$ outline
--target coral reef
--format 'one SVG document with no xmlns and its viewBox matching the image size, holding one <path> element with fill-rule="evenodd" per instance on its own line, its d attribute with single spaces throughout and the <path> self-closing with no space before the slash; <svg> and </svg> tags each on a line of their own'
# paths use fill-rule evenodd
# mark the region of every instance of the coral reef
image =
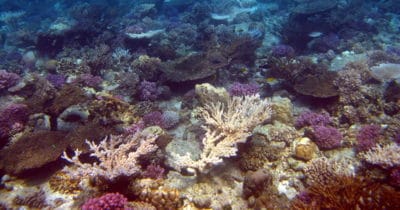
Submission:
<svg viewBox="0 0 400 210">
<path fill-rule="evenodd" d="M 346 0 L 206 0 L 68 1 L 43 0 L 32 3 L 4 0 L 0 4 L 0 174 L 0 209 L 299 209 L 399 209 L 400 168 L 399 164 L 400 120 L 400 39 L 398 35 L 400 24 L 399 5 L 396 1 Z"/>
</svg>

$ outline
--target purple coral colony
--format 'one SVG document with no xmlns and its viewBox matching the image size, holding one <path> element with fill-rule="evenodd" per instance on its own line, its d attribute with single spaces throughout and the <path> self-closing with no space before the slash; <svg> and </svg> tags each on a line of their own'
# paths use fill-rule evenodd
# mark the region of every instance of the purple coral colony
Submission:
<svg viewBox="0 0 400 210">
<path fill-rule="evenodd" d="M 214 209 L 219 210 L 282 209 L 305 210 L 400 209 L 400 35 L 400 5 L 397 0 L 120 0 L 44 0 L 38 1 L 0 0 L 0 209 L 91 210 L 175 210 Z"/>
</svg>

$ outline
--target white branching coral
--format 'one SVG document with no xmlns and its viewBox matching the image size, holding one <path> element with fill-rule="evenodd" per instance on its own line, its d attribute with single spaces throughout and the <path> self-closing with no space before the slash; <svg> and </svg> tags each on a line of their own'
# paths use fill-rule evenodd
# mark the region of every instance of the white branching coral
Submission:
<svg viewBox="0 0 400 210">
<path fill-rule="evenodd" d="M 334 184 L 338 182 L 337 178 L 345 176 L 349 177 L 354 176 L 355 173 L 354 168 L 351 167 L 352 165 L 349 160 L 343 160 L 339 161 L 333 160 L 329 160 L 325 157 L 315 159 L 305 167 L 304 172 L 307 177 L 310 184 L 317 184 L 322 185 Z"/>
<path fill-rule="evenodd" d="M 172 166 L 181 171 L 183 168 L 196 169 L 201 172 L 205 172 L 213 166 L 222 162 L 223 158 L 235 156 L 237 152 L 237 144 L 246 141 L 247 137 L 251 135 L 251 132 L 254 127 L 259 124 L 270 118 L 272 113 L 268 99 L 261 100 L 258 94 L 256 95 L 241 97 L 233 97 L 229 99 L 227 103 L 216 102 L 212 102 L 199 109 L 199 116 L 204 120 L 205 124 L 203 127 L 206 132 L 204 138 L 202 139 L 203 149 L 200 155 L 200 158 L 196 160 L 191 159 L 189 154 L 182 156 L 174 154 L 175 161 Z"/>
<path fill-rule="evenodd" d="M 74 156 L 70 157 L 64 151 L 62 158 L 74 164 L 78 168 L 68 168 L 66 172 L 75 177 L 83 177 L 87 176 L 92 177 L 101 177 L 110 180 L 112 180 L 120 176 L 131 176 L 137 174 L 141 169 L 138 163 L 138 158 L 143 155 L 153 152 L 158 148 L 155 142 L 157 137 L 153 135 L 145 135 L 139 132 L 128 136 L 111 136 L 101 141 L 98 145 L 92 142 L 86 140 L 86 143 L 90 146 L 91 156 L 97 158 L 98 162 L 91 164 L 87 163 L 83 163 L 78 159 L 82 152 L 79 150 L 75 150 Z"/>
<path fill-rule="evenodd" d="M 384 168 L 390 168 L 396 166 L 400 166 L 400 145 L 399 147 L 396 143 L 392 143 L 387 145 L 382 146 L 378 144 L 374 147 L 366 152 L 365 152 L 361 154 L 361 158 L 365 160 L 367 162 L 376 165 L 378 165 Z"/>
</svg>

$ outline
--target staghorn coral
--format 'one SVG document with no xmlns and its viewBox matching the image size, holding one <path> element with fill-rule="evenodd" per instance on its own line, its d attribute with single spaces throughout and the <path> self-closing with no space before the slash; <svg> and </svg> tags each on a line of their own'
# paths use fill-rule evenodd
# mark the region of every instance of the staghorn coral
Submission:
<svg viewBox="0 0 400 210">
<path fill-rule="evenodd" d="M 183 168 L 196 169 L 200 172 L 205 172 L 213 166 L 222 162 L 224 157 L 228 157 L 235 156 L 238 149 L 237 144 L 246 141 L 252 129 L 259 124 L 270 118 L 272 113 L 268 99 L 261 100 L 258 94 L 250 96 L 242 97 L 233 97 L 228 100 L 226 105 L 220 102 L 206 104 L 204 107 L 199 108 L 200 117 L 205 121 L 205 126 L 203 126 L 206 132 L 202 140 L 203 144 L 203 149 L 199 159 L 195 160 L 191 159 L 190 155 L 181 156 L 177 154 L 174 155 L 176 160 L 173 167 L 181 171 Z"/>
<path fill-rule="evenodd" d="M 64 151 L 62 158 L 76 165 L 79 168 L 73 169 L 69 168 L 65 171 L 75 177 L 83 177 L 87 176 L 92 177 L 100 177 L 110 181 L 121 176 L 132 176 L 138 174 L 140 171 L 140 167 L 137 159 L 142 156 L 155 151 L 158 147 L 154 144 L 156 140 L 156 136 L 148 134 L 146 135 L 137 131 L 135 134 L 126 136 L 115 136 L 111 135 L 110 137 L 105 139 L 97 145 L 93 142 L 86 141 L 92 152 L 91 156 L 98 158 L 99 162 L 91 164 L 87 163 L 83 163 L 78 159 L 82 152 L 78 148 L 75 152 L 74 156 L 70 157 Z"/>
</svg>

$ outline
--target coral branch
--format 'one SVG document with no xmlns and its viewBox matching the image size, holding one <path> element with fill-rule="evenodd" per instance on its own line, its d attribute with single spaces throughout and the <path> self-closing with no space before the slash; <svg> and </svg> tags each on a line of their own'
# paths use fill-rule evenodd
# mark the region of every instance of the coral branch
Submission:
<svg viewBox="0 0 400 210">
<path fill-rule="evenodd" d="M 138 163 L 138 158 L 141 156 L 155 151 L 158 147 L 154 144 L 157 137 L 153 135 L 145 135 L 138 133 L 124 137 L 125 136 L 114 136 L 112 135 L 108 138 L 106 138 L 97 145 L 94 142 L 86 141 L 92 152 L 90 156 L 97 158 L 100 162 L 91 164 L 87 163 L 83 163 L 78 159 L 82 152 L 76 149 L 74 156 L 70 157 L 64 152 L 62 158 L 74 164 L 78 168 L 75 170 L 71 169 L 66 172 L 69 173 L 73 176 L 80 176 L 101 177 L 107 179 L 112 180 L 120 176 L 130 176 L 138 174 L 141 168 Z"/>
<path fill-rule="evenodd" d="M 197 160 L 192 160 L 189 154 L 182 156 L 175 154 L 176 163 L 174 163 L 174 167 L 179 170 L 186 168 L 196 169 L 201 172 L 205 172 L 212 166 L 221 163 L 225 157 L 235 156 L 237 151 L 237 144 L 246 141 L 247 137 L 251 135 L 251 130 L 257 125 L 270 118 L 272 112 L 268 100 L 261 100 L 258 94 L 254 95 L 241 97 L 233 97 L 225 104 L 219 102 L 207 104 L 199 110 L 200 116 L 205 122 L 205 126 L 203 126 L 206 132 L 202 141 L 203 145 L 203 149 L 199 159 Z"/>
</svg>

